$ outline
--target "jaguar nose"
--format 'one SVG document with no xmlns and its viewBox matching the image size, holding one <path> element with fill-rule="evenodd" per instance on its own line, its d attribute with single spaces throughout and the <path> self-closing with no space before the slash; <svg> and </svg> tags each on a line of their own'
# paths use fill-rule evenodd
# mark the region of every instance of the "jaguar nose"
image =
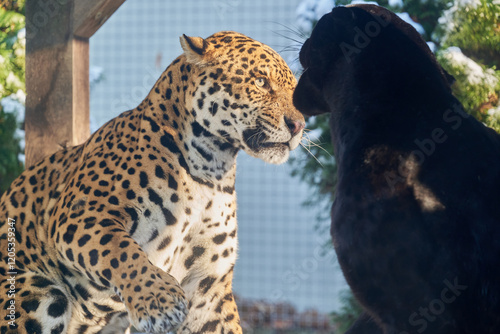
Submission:
<svg viewBox="0 0 500 334">
<path fill-rule="evenodd" d="M 290 132 L 294 137 L 296 135 L 305 128 L 305 122 L 301 121 L 292 120 L 287 118 L 285 118 L 285 122 L 290 131 Z"/>
</svg>

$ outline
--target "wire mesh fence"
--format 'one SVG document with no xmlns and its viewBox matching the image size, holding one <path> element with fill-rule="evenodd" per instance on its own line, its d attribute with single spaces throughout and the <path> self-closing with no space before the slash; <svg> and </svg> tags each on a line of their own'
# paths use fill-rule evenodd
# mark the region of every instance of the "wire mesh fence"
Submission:
<svg viewBox="0 0 500 334">
<path fill-rule="evenodd" d="M 339 292 L 346 287 L 332 251 L 325 248 L 329 235 L 316 230 L 318 207 L 306 207 L 302 205 L 310 191 L 305 184 L 290 176 L 291 169 L 289 165 L 270 166 L 240 152 L 236 185 L 238 197 L 239 253 L 233 284 L 245 333 L 333 333 L 334 329 L 329 313 L 339 308 Z M 182 51 L 179 41 L 179 35 L 207 37 L 217 31 L 232 30 L 245 34 L 274 48 L 293 66 L 299 50 L 290 51 L 297 42 L 287 37 L 296 26 L 296 10 L 301 0 L 249 0 L 196 0 L 174 1 L 152 0 L 147 1 L 127 0 L 91 40 L 90 63 L 93 76 L 91 91 L 91 126 L 94 131 L 106 121 L 124 111 L 135 107 L 141 102 L 162 72 Z"/>
</svg>

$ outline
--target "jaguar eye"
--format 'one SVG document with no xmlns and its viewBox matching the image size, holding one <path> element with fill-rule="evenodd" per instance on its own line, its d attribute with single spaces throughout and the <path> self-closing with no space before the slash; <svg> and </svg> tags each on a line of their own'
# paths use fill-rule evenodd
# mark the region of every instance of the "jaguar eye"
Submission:
<svg viewBox="0 0 500 334">
<path fill-rule="evenodd" d="M 266 88 L 266 87 L 268 84 L 266 79 L 261 77 L 262 78 L 257 78 L 255 81 L 256 86 L 260 87 L 261 88 Z"/>
</svg>

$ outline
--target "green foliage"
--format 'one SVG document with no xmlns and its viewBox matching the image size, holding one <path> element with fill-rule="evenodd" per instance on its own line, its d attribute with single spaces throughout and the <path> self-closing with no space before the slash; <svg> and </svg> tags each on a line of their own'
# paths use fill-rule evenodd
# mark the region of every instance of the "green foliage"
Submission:
<svg viewBox="0 0 500 334">
<path fill-rule="evenodd" d="M 454 94 L 464 107 L 465 110 L 479 120 L 494 128 L 500 132 L 500 129 L 488 111 L 498 104 L 498 97 L 500 93 L 500 72 L 482 65 L 473 63 L 470 59 L 466 58 L 457 48 L 450 48 L 438 52 L 437 56 L 438 60 L 445 70 L 452 75 L 456 80 L 452 87 Z M 457 58 L 467 60 L 467 63 L 457 61 Z"/>
<path fill-rule="evenodd" d="M 432 35 L 438 24 L 438 20 L 444 10 L 449 2 L 448 0 L 434 0 L 430 1 L 414 0 L 404 0 L 403 5 L 402 12 L 407 12 L 414 21 L 422 25 L 424 29 L 425 33 L 423 37 L 427 40 L 431 40 Z"/>
<path fill-rule="evenodd" d="M 25 92 L 25 40 L 20 32 L 25 25 L 25 19 L 23 14 L 21 13 L 24 9 L 24 1 L 19 1 L 15 2 L 9 1 L 1 4 L 0 9 L 0 100 L 12 95 L 16 94 L 20 91 Z M 19 155 L 22 151 L 20 145 L 20 140 L 16 135 L 16 130 L 21 126 L 17 122 L 15 113 L 7 112 L 0 104 L 0 193 L 6 190 L 10 184 L 22 171 L 24 167 L 22 163 L 19 159 Z"/>
<path fill-rule="evenodd" d="M 24 16 L 25 4 L 26 0 L 0 0 L 0 8 L 4 9 L 8 11 L 11 11 L 23 14 Z"/>
<path fill-rule="evenodd" d="M 17 127 L 17 123 L 15 115 L 10 113 L 6 113 L 0 110 L 0 193 L 4 191 L 9 187 L 11 182 L 23 171 L 23 164 L 19 161 L 18 156 L 21 152 L 19 141 L 15 136 L 15 131 Z"/>
<path fill-rule="evenodd" d="M 466 111 L 489 126 L 500 132 L 499 96 L 500 92 L 500 51 L 500 4 L 491 0 L 479 0 L 460 7 L 454 5 L 444 12 L 442 23 L 436 30 L 436 36 L 440 36 L 442 43 L 442 48 L 437 54 L 438 60 L 443 67 L 455 77 L 456 81 L 452 88 L 454 94 L 464 106 Z M 453 47 L 459 47 L 464 56 L 457 55 L 456 48 L 453 53 Z M 463 60 L 465 55 L 468 63 L 459 60 Z"/>
<path fill-rule="evenodd" d="M 342 306 L 340 310 L 331 314 L 334 323 L 337 327 L 336 334 L 343 334 L 348 330 L 363 311 L 361 305 L 358 303 L 353 294 L 350 290 L 345 290 L 341 295 L 340 299 L 341 299 Z"/>
<path fill-rule="evenodd" d="M 495 108 L 497 109 L 492 110 L 491 109 L 489 114 L 488 112 L 488 125 L 494 129 L 499 133 L 500 133 L 500 107 Z"/>
<path fill-rule="evenodd" d="M 25 26 L 25 19 L 23 15 L 19 13 L 10 11 L 0 8 L 0 97 L 2 98 L 16 93 L 20 89 L 25 91 L 24 76 L 25 78 L 25 49 L 24 40 L 18 39 L 18 32 Z"/>
<path fill-rule="evenodd" d="M 467 56 L 489 67 L 500 67 L 500 2 L 489 0 L 478 0 L 478 4 L 475 6 L 471 4 L 461 8 L 453 7 L 448 10 L 443 18 L 447 20 L 437 31 L 437 35 L 441 37 L 443 43 L 442 47 L 456 46 L 460 48 Z"/>
</svg>

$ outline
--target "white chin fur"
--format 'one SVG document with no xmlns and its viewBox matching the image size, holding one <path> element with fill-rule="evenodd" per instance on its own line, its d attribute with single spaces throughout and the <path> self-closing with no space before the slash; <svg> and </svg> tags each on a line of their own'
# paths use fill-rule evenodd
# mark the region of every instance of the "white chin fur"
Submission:
<svg viewBox="0 0 500 334">
<path fill-rule="evenodd" d="M 292 138 L 289 143 L 290 151 L 295 150 L 299 145 L 302 139 L 302 132 L 300 136 L 298 135 Z"/>
<path fill-rule="evenodd" d="M 289 148 L 283 145 L 283 146 L 262 149 L 258 152 L 250 150 L 245 150 L 245 152 L 254 157 L 262 160 L 268 163 L 275 164 L 280 164 L 284 163 L 288 160 L 290 151 Z"/>
</svg>

